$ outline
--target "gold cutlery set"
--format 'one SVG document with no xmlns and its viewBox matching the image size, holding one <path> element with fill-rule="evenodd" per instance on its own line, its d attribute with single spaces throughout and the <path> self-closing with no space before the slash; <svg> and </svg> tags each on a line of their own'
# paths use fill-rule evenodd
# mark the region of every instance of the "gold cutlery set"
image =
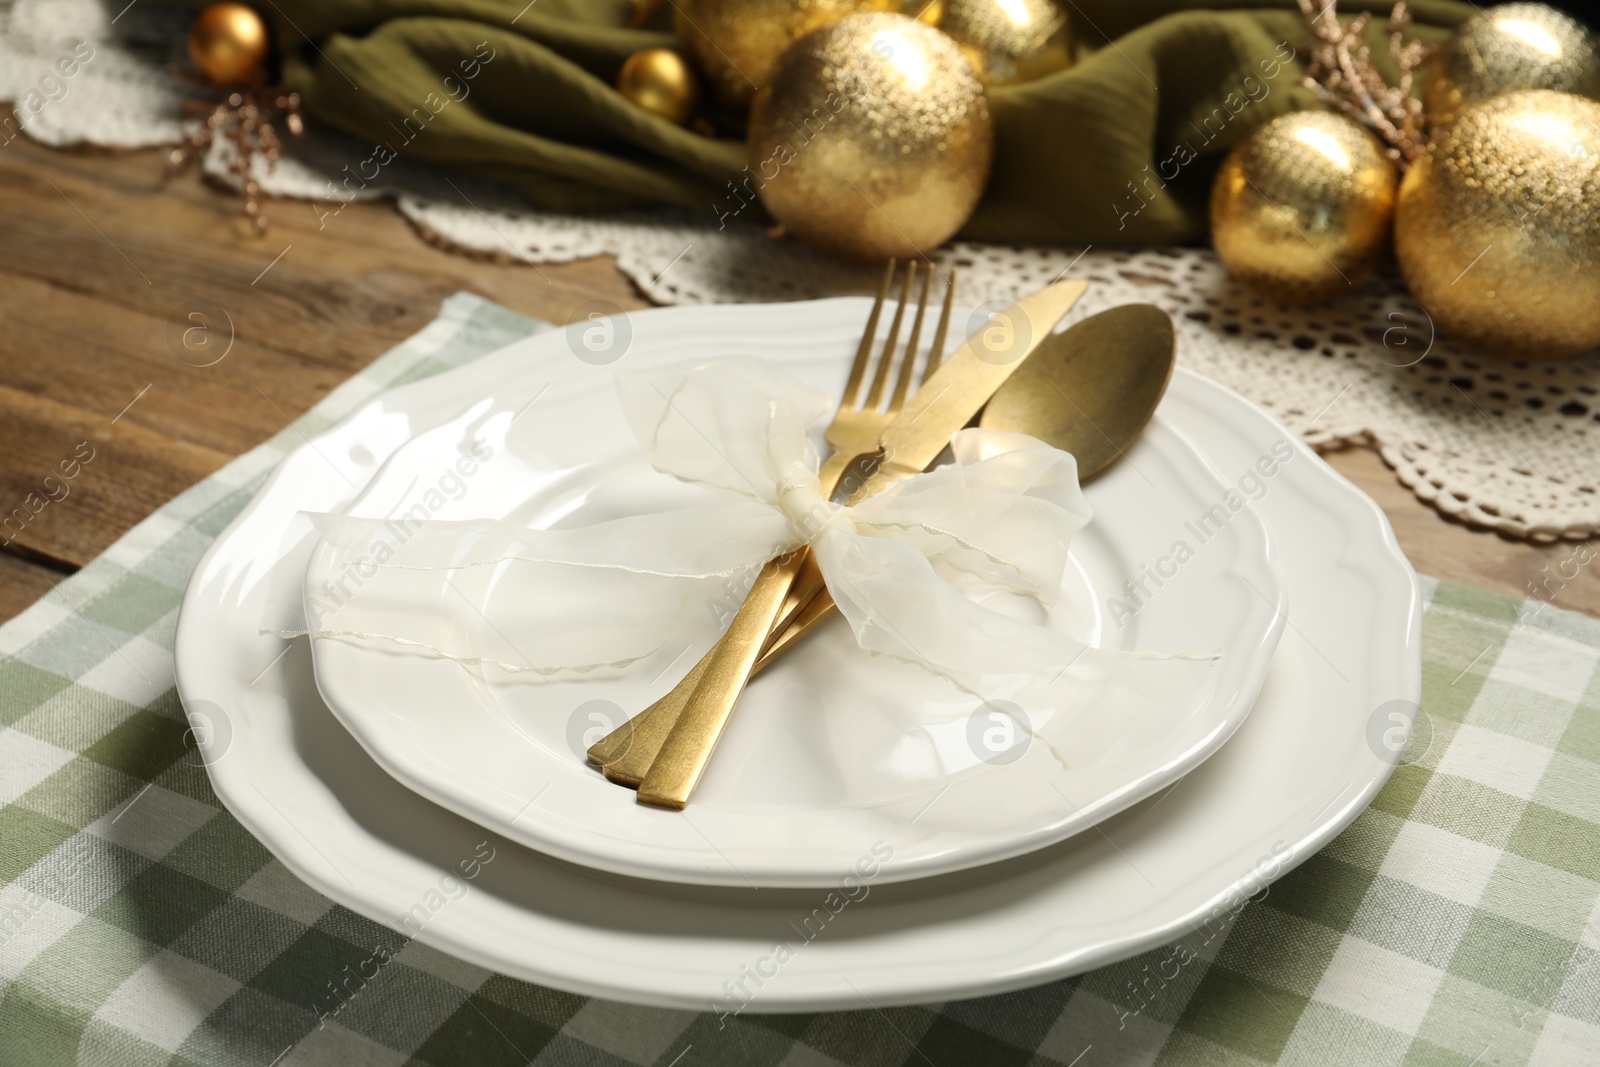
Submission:
<svg viewBox="0 0 1600 1067">
<path fill-rule="evenodd" d="M 823 497 L 842 503 L 861 501 L 932 466 L 955 435 L 982 412 L 981 427 L 1030 434 L 1076 456 L 1082 480 L 1114 461 L 1147 423 L 1172 374 L 1175 336 L 1167 313 L 1148 305 L 1122 306 L 1085 320 L 1059 335 L 1052 331 L 1088 288 L 1081 280 L 1058 281 L 1000 312 L 948 356 L 942 356 L 953 307 L 954 271 L 949 279 L 928 356 L 918 375 L 920 341 L 933 279 L 931 268 L 924 276 L 903 355 L 898 341 L 918 271 L 915 261 L 904 270 L 886 342 L 874 362 L 875 337 L 897 269 L 890 261 L 868 318 L 837 413 L 824 434 L 831 451 L 817 475 Z M 588 757 L 611 781 L 636 789 L 639 802 L 674 809 L 686 806 L 749 679 L 828 616 L 834 607 L 811 555 L 803 546 L 765 564 L 721 639 L 669 693 L 589 748 Z"/>
</svg>

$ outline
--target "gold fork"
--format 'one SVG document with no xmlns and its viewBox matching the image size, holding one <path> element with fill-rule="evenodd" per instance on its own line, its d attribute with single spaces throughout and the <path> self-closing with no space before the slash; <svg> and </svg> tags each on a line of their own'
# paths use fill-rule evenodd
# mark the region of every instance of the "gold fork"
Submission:
<svg viewBox="0 0 1600 1067">
<path fill-rule="evenodd" d="M 923 278 L 923 284 L 901 371 L 886 411 L 877 411 L 877 401 L 869 395 L 865 408 L 846 413 L 842 406 L 826 436 L 833 450 L 829 462 L 842 461 L 841 472 L 856 457 L 876 451 L 884 430 L 903 406 L 909 393 L 933 274 L 931 267 Z M 786 631 L 825 586 L 814 557 L 807 553 L 765 645 L 753 675 L 770 663 L 781 638 L 786 645 L 797 636 Z M 936 371 L 944 352 L 955 292 L 956 270 L 952 266 L 939 319 L 920 380 L 925 381 Z M 913 260 L 910 265 L 886 351 L 891 356 L 897 339 L 900 319 L 917 265 Z M 855 435 L 841 443 L 835 441 L 833 432 L 843 418 L 852 424 L 847 432 Z M 881 361 L 874 383 L 874 392 L 881 392 L 888 361 Z M 862 348 L 869 347 L 876 319 L 870 318 Z M 847 398 L 854 394 L 853 381 L 846 391 Z"/>
<path fill-rule="evenodd" d="M 925 275 L 908 342 L 886 410 L 883 397 L 896 361 L 899 337 L 917 269 L 915 261 L 908 263 L 889 333 L 865 397 L 860 394 L 872 356 L 881 314 L 894 278 L 896 264 L 892 259 L 885 271 L 852 366 L 840 405 L 824 436 L 832 451 L 817 473 L 823 496 L 831 496 L 854 461 L 877 451 L 881 435 L 904 404 L 916 377 L 916 363 L 932 273 Z M 702 677 L 709 653 L 671 692 L 589 748 L 588 757 L 613 781 L 637 789 Z M 747 596 L 784 597 L 784 608 L 770 632 L 780 635 L 791 618 L 809 603 L 822 585 L 821 576 L 806 550 L 768 562 Z M 925 376 L 937 366 L 947 334 L 952 305 L 955 277 L 952 272 Z"/>
</svg>

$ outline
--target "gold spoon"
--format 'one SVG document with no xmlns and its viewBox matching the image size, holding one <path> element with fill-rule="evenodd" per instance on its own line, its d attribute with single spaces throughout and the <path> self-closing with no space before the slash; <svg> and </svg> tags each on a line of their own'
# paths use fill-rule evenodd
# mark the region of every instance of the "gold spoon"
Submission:
<svg viewBox="0 0 1600 1067">
<path fill-rule="evenodd" d="M 1175 330 L 1169 314 L 1152 304 L 1121 305 L 1085 319 L 1044 341 L 993 396 L 977 422 L 981 428 L 1028 434 L 1075 456 L 1081 482 L 1087 482 L 1117 459 L 1147 425 L 1169 384 L 1175 361 Z M 794 617 L 788 628 L 770 642 L 751 674 L 758 672 L 833 611 L 832 599 L 823 588 Z"/>
</svg>

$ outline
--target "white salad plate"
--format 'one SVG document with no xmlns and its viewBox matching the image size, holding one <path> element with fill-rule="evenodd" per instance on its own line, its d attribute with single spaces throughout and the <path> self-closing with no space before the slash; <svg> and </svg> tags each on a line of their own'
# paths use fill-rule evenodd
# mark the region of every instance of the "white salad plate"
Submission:
<svg viewBox="0 0 1600 1067">
<path fill-rule="evenodd" d="M 206 764 L 219 798 L 291 871 L 338 902 L 449 953 L 516 977 L 590 995 L 681 1008 L 732 1010 L 728 990 L 748 972 L 763 976 L 750 1011 L 808 1011 L 945 1000 L 1017 989 L 1084 971 L 1171 941 L 1309 856 L 1357 816 L 1393 771 L 1369 731 L 1390 702 L 1419 699 L 1420 598 L 1413 575 L 1378 508 L 1261 410 L 1218 385 L 1179 370 L 1159 414 L 1242 493 L 1272 535 L 1291 618 L 1253 710 L 1225 745 L 1174 785 L 1077 835 L 1019 857 L 951 874 L 887 885 L 899 848 L 885 826 L 863 824 L 851 864 L 829 888 L 761 889 L 678 885 L 603 872 L 520 846 L 413 792 L 386 772 L 332 715 L 317 690 L 309 644 L 259 634 L 275 570 L 286 562 L 295 513 L 342 508 L 421 427 L 417 414 L 476 371 L 482 396 L 515 377 L 536 337 L 459 370 L 385 394 L 289 458 L 204 557 L 185 596 L 176 639 L 178 687 L 189 713 L 214 718 Z M 864 320 L 865 300 L 838 300 L 796 305 L 667 309 L 632 315 L 636 346 L 655 329 L 746 337 L 752 346 L 797 333 L 846 337 Z M 1140 440 L 1126 459 L 1140 467 L 1151 441 Z M 436 412 L 441 425 L 461 410 L 454 402 Z"/>
<path fill-rule="evenodd" d="M 542 675 L 466 664 L 385 641 L 345 636 L 312 640 L 315 681 L 326 704 L 381 766 L 409 788 L 496 833 L 559 858 L 624 875 L 703 885 L 831 888 L 873 839 L 892 842 L 895 859 L 875 876 L 880 884 L 936 875 L 1009 858 L 1062 840 L 1166 787 L 1209 757 L 1232 735 L 1253 706 L 1283 627 L 1283 599 L 1264 526 L 1231 488 L 1164 417 L 1145 430 L 1136 458 L 1115 465 L 1086 489 L 1095 518 L 1072 542 L 1069 569 L 1048 622 L 1094 648 L 1185 653 L 1221 649 L 1220 661 L 1084 658 L 1048 688 L 976 697 L 922 667 L 860 652 L 847 625 L 836 616 L 746 690 L 686 815 L 637 803 L 633 792 L 606 781 L 583 757 L 587 745 L 667 692 L 711 646 L 720 631 L 709 607 L 653 654 L 620 671 Z M 416 436 L 392 453 L 349 504 L 306 503 L 376 522 L 356 545 L 363 559 L 397 548 L 413 511 L 446 471 L 460 474 L 427 512 L 437 520 L 494 519 L 529 528 L 580 529 L 609 519 L 706 503 L 709 492 L 653 470 L 618 406 L 614 372 L 753 353 L 833 396 L 843 388 L 864 315 L 817 315 L 795 305 L 767 311 L 759 340 L 740 315 L 632 315 L 633 343 L 617 367 L 590 367 L 577 360 L 558 329 L 379 403 L 408 417 Z M 578 581 L 568 601 L 544 586 L 507 581 L 504 565 L 449 571 L 389 571 L 385 585 L 357 588 L 335 549 L 311 535 L 307 521 L 291 525 L 283 567 L 301 571 L 308 597 L 379 596 L 385 615 L 425 619 L 429 633 L 482 632 L 476 651 L 507 662 L 545 652 L 529 643 L 531 603 L 542 600 L 543 632 L 612 625 Z M 321 446 L 334 456 L 371 440 L 335 434 Z M 691 604 L 729 598 L 713 579 Z M 1195 550 L 1180 563 L 1172 551 L 1181 539 Z"/>
</svg>

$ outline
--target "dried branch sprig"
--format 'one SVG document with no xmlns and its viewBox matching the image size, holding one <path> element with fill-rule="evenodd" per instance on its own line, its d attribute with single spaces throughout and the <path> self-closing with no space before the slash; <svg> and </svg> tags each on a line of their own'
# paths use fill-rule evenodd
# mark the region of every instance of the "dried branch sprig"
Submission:
<svg viewBox="0 0 1600 1067">
<path fill-rule="evenodd" d="M 1323 102 L 1373 129 L 1386 143 L 1386 154 L 1404 171 L 1427 145 L 1427 117 L 1421 101 L 1412 95 L 1415 74 L 1429 61 L 1435 49 L 1423 42 L 1403 39 L 1413 19 L 1404 0 L 1394 4 L 1390 17 L 1389 50 L 1401 73 L 1398 83 L 1392 87 L 1376 69 L 1364 37 L 1372 19 L 1370 13 L 1361 13 L 1344 26 L 1338 23 L 1335 0 L 1318 9 L 1310 0 L 1297 0 L 1302 14 L 1321 43 L 1314 49 L 1302 83 L 1313 90 Z"/>
<path fill-rule="evenodd" d="M 257 152 L 264 157 L 270 174 L 280 156 L 282 145 L 277 129 L 279 121 L 293 135 L 300 136 L 304 130 L 299 94 L 259 81 L 254 85 L 231 93 L 220 103 L 185 98 L 180 104 L 184 117 L 204 119 L 201 124 L 184 143 L 170 152 L 168 158 L 169 170 L 175 171 L 195 159 L 220 135 L 233 142 L 237 152 L 228 169 L 239 177 L 245 199 L 244 210 L 257 234 L 265 234 L 269 222 L 260 211 L 260 187 L 252 172 L 252 164 Z"/>
</svg>

